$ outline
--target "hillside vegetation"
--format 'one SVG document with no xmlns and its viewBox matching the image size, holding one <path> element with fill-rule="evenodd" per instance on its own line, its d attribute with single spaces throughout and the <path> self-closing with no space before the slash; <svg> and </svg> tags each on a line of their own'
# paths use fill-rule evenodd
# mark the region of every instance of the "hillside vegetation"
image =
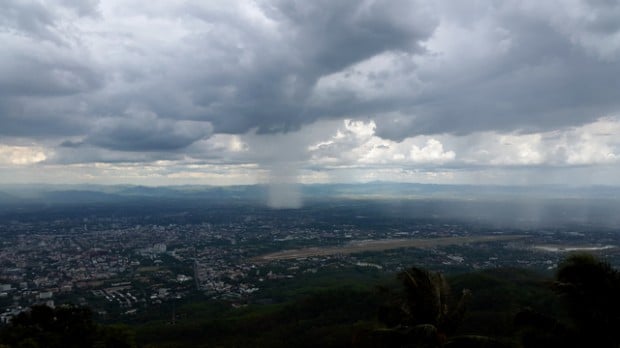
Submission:
<svg viewBox="0 0 620 348">
<path fill-rule="evenodd" d="M 331 279 L 323 277 L 316 283 L 309 282 L 282 289 L 287 295 L 288 301 L 232 307 L 229 303 L 197 300 L 178 305 L 174 323 L 163 314 L 124 325 L 97 323 L 88 308 L 66 305 L 53 309 L 39 305 L 21 314 L 0 332 L 0 342 L 9 347 L 289 347 L 582 347 L 618 347 L 620 339 L 616 329 L 620 323 L 620 278 L 617 270 L 590 255 L 573 255 L 563 262 L 554 278 L 521 269 L 491 269 L 478 272 L 445 276 L 439 273 L 413 267 L 402 272 L 392 279 L 377 279 L 369 282 L 360 277 L 340 279 L 334 274 Z"/>
</svg>

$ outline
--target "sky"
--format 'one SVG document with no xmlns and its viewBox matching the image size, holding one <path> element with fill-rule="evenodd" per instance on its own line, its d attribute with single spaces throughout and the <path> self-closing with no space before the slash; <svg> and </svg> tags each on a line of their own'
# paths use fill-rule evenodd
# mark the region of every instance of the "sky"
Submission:
<svg viewBox="0 0 620 348">
<path fill-rule="evenodd" d="M 294 183 L 352 183 L 382 181 L 452 184 L 526 185 L 531 184 L 620 185 L 620 2 L 613 0 L 523 0 L 519 1 L 463 0 L 312 0 L 268 1 L 0 0 L 0 184 L 26 183 L 175 185 L 180 184 L 228 185 L 266 183 L 285 186 Z"/>
</svg>

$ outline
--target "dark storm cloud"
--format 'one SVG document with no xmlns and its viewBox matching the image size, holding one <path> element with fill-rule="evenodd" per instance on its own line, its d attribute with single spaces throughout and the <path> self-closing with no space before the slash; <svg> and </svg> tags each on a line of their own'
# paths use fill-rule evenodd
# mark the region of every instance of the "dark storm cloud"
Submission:
<svg viewBox="0 0 620 348">
<path fill-rule="evenodd" d="M 31 137 L 42 139 L 49 137 L 81 135 L 88 131 L 90 124 L 89 119 L 75 106 L 80 103 L 69 96 L 67 97 L 44 98 L 38 97 L 22 97 L 0 98 L 0 137 L 4 136 Z"/>
<path fill-rule="evenodd" d="M 316 71 L 311 71 L 315 78 L 328 73 L 336 72 L 352 64 L 363 60 L 383 51 L 396 50 L 412 51 L 419 50 L 419 41 L 428 37 L 436 25 L 436 18 L 426 10 L 421 2 L 409 1 L 363 2 L 352 0 L 333 2 L 335 1 L 282 1 L 278 2 L 279 13 L 290 27 L 297 47 L 306 63 L 313 65 Z"/>
<path fill-rule="evenodd" d="M 233 41 L 220 46 L 219 39 L 214 46 L 210 36 L 204 44 L 207 50 L 211 49 L 229 59 L 238 60 L 245 55 L 250 57 L 248 65 L 238 61 L 240 67 L 229 67 L 226 61 L 221 62 L 226 73 L 222 75 L 206 72 L 203 82 L 208 86 L 221 82 L 229 87 L 231 93 L 225 97 L 208 87 L 195 100 L 209 110 L 207 116 L 214 124 L 217 131 L 240 133 L 255 127 L 262 133 L 293 130 L 322 116 L 307 107 L 307 100 L 315 83 L 321 76 L 338 71 L 350 65 L 364 60 L 384 51 L 403 50 L 410 52 L 421 51 L 418 42 L 431 34 L 436 20 L 414 1 L 391 1 L 379 3 L 352 1 L 279 1 L 265 8 L 265 15 L 278 24 L 277 33 L 255 33 L 252 28 L 242 24 L 233 28 Z M 212 20 L 212 16 L 207 16 L 204 20 Z"/>
<path fill-rule="evenodd" d="M 377 117 L 377 134 L 394 140 L 413 135 L 448 132 L 460 134 L 483 130 L 532 131 L 582 124 L 618 111 L 620 105 L 616 96 L 620 80 L 615 78 L 620 72 L 618 60 L 601 56 L 600 47 L 590 46 L 599 36 L 612 35 L 618 30 L 607 18 L 618 10 L 617 6 L 584 8 L 584 14 L 594 11 L 596 19 L 585 23 L 578 18 L 564 28 L 549 20 L 548 14 L 515 6 L 488 6 L 470 10 L 469 17 L 458 14 L 442 17 L 441 25 L 435 8 L 412 2 L 305 2 L 281 1 L 263 9 L 266 15 L 278 24 L 277 39 L 270 33 L 257 33 L 246 25 L 236 24 L 234 40 L 223 45 L 212 45 L 211 37 L 206 37 L 205 47 L 237 61 L 237 65 L 222 61 L 225 73 L 199 72 L 200 79 L 196 82 L 195 101 L 207 111 L 200 117 L 211 121 L 219 132 L 241 133 L 255 127 L 263 133 L 293 130 L 318 118 L 333 117 Z M 465 42 L 463 56 L 480 49 L 478 44 L 491 45 L 490 56 L 476 57 L 464 62 L 454 56 L 438 58 L 439 70 L 427 72 L 424 67 L 411 63 L 401 73 L 413 81 L 418 80 L 423 82 L 402 93 L 372 99 L 361 97 L 344 83 L 339 90 L 330 90 L 331 102 L 309 103 L 320 78 L 343 71 L 355 72 L 355 64 L 386 52 L 407 52 L 409 57 L 439 54 L 425 50 L 419 45 L 443 25 L 450 25 L 452 20 L 465 30 L 485 21 L 491 36 L 454 38 Z M 391 76 L 372 72 L 365 77 L 375 80 L 376 89 L 388 89 L 392 83 Z M 509 43 L 504 53 L 496 54 L 502 40 Z M 240 61 L 245 54 L 253 57 L 247 66 Z M 578 32 L 594 34 L 584 36 L 582 42 L 574 36 Z M 464 30 L 454 35 L 471 34 Z M 209 18 L 217 24 L 223 17 L 215 19 Z M 609 24 L 597 26 L 600 21 Z"/>
<path fill-rule="evenodd" d="M 80 62 L 62 57 L 38 57 L 30 55 L 19 54 L 11 57 L 0 57 L 0 71 L 2 75 L 0 79 L 0 86 L 3 96 L 38 96 L 42 97 L 67 95 L 90 91 L 102 86 L 103 81 L 101 74 Z"/>
<path fill-rule="evenodd" d="M 485 130 L 508 131 L 543 131 L 583 124 L 620 111 L 620 65 L 620 5 L 613 1 L 582 1 L 560 6 L 560 2 L 517 1 L 513 2 L 391 1 L 289 1 L 156 3 L 149 7 L 134 1 L 57 1 L 5 1 L 0 16 L 0 37 L 4 46 L 0 53 L 0 135 L 9 136 L 55 137 L 61 144 L 121 151 L 179 152 L 214 133 L 242 134 L 255 129 L 261 134 L 292 131 L 323 118 L 375 119 L 377 136 L 398 140 L 414 135 L 442 133 L 464 134 Z M 144 116 L 133 113 L 137 104 Z M 393 60 L 382 64 L 381 57 Z"/>
<path fill-rule="evenodd" d="M 620 42 L 616 39 L 620 33 L 616 27 L 606 27 L 606 33 L 587 31 L 594 23 L 568 23 L 563 26 L 550 22 L 546 15 L 513 8 L 509 10 L 492 7 L 480 10 L 476 19 L 444 17 L 436 33 L 440 42 L 442 29 L 452 30 L 458 52 L 442 52 L 428 55 L 422 59 L 413 59 L 400 70 L 391 70 L 392 77 L 382 79 L 376 71 L 369 72 L 360 67 L 351 67 L 335 78 L 335 87 L 322 89 L 317 107 L 327 114 L 372 116 L 377 122 L 377 134 L 382 137 L 400 140 L 411 135 L 445 133 L 465 134 L 485 130 L 508 131 L 542 131 L 591 122 L 603 116 L 618 114 L 620 105 L 617 92 L 620 88 L 620 80 L 614 77 L 620 75 Z M 412 83 L 410 89 L 368 98 L 368 90 L 380 94 L 394 84 L 399 73 Z M 599 45 L 598 40 L 609 36 L 608 45 Z M 602 10 L 596 12 L 602 19 L 609 16 Z M 487 26 L 486 33 L 476 32 L 477 28 Z M 359 81 L 364 81 L 366 90 L 359 87 Z M 619 13 L 617 4 L 610 12 Z M 466 22 L 457 25 L 459 19 Z"/>
<path fill-rule="evenodd" d="M 87 143 L 109 149 L 123 151 L 172 151 L 184 148 L 198 140 L 208 137 L 211 133 L 212 127 L 207 123 L 192 121 L 177 121 L 162 119 L 153 114 L 132 110 L 123 117 L 106 118 L 95 121 L 95 128 L 85 141 Z"/>
<path fill-rule="evenodd" d="M 451 93 L 444 91 L 418 104 L 403 106 L 404 117 L 388 118 L 378 122 L 377 135 L 388 138 L 399 139 L 418 134 L 431 134 L 447 132 L 458 134 L 465 134 L 477 131 L 493 130 L 510 132 L 516 130 L 527 132 L 543 131 L 561 127 L 577 125 L 593 121 L 604 116 L 618 114 L 620 103 L 616 91 L 620 90 L 620 81 L 612 77 L 609 72 L 620 74 L 620 65 L 600 63 L 604 66 L 572 65 L 566 62 L 556 61 L 536 67 L 525 67 L 490 80 L 480 81 L 473 81 L 470 87 L 456 90 Z M 536 76 L 524 76 L 530 74 Z"/>
<path fill-rule="evenodd" d="M 36 137 L 40 139 L 49 136 L 76 135 L 83 134 L 87 129 L 89 114 L 85 113 L 84 95 L 104 87 L 105 77 L 88 52 L 71 33 L 71 28 L 67 28 L 67 21 L 81 16 L 94 14 L 96 2 L 61 1 L 50 4 L 38 1 L 3 1 L 0 13 L 0 38 L 3 47 L 0 51 L 0 136 Z"/>
</svg>

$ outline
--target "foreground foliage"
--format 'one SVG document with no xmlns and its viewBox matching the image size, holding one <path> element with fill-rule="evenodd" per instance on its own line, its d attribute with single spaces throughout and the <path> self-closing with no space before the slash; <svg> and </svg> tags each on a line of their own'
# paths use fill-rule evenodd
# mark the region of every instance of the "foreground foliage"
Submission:
<svg viewBox="0 0 620 348">
<path fill-rule="evenodd" d="M 0 334 L 0 341 L 11 347 L 48 348 L 80 348 L 84 347 L 119 348 L 130 348 L 135 347 L 132 331 L 123 326 L 104 326 L 94 323 L 92 313 L 89 308 L 70 305 L 65 305 L 54 308 L 41 305 L 31 307 L 29 311 L 24 312 L 13 318 L 10 325 L 4 328 Z"/>
<path fill-rule="evenodd" d="M 524 345 L 530 347 L 556 346 L 569 347 L 618 347 L 620 343 L 620 333 L 618 329 L 620 325 L 620 273 L 608 264 L 597 259 L 590 255 L 581 254 L 570 257 L 561 264 L 557 273 L 556 280 L 552 287 L 564 306 L 565 317 L 549 316 L 529 310 L 519 313 L 515 319 L 516 324 L 525 328 L 525 333 L 523 337 Z"/>
</svg>

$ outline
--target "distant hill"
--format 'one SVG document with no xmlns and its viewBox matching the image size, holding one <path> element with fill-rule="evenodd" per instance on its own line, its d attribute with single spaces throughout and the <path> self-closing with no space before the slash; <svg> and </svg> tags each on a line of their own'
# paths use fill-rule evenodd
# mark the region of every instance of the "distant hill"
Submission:
<svg viewBox="0 0 620 348">
<path fill-rule="evenodd" d="M 82 203 L 115 202 L 122 198 L 122 197 L 118 195 L 94 191 L 70 190 L 66 191 L 53 191 L 42 193 L 39 199 L 47 203 Z"/>
<path fill-rule="evenodd" d="M 20 201 L 20 199 L 10 194 L 3 192 L 0 191 L 0 204 L 12 204 Z"/>
<path fill-rule="evenodd" d="M 354 184 L 321 184 L 299 185 L 304 199 L 341 198 L 372 199 L 421 199 L 426 198 L 467 200 L 514 199 L 599 199 L 620 200 L 620 187 L 601 186 L 577 187 L 550 185 L 522 186 L 464 185 L 448 185 L 382 182 L 371 182 Z M 70 199 L 87 200 L 108 200 L 114 197 L 173 197 L 177 198 L 242 199 L 254 200 L 266 198 L 270 187 L 265 185 L 216 186 L 198 185 L 163 186 L 120 185 L 26 185 L 0 185 L 0 200 L 21 199 L 65 199 L 63 195 L 70 196 Z"/>
<path fill-rule="evenodd" d="M 574 187 L 554 185 L 510 186 L 478 185 L 449 185 L 427 184 L 382 182 L 371 182 L 358 184 L 332 184 L 302 185 L 302 192 L 307 196 L 337 196 L 379 198 L 441 198 L 464 199 L 482 199 L 529 198 L 546 199 L 575 198 L 582 199 L 586 198 L 597 199 L 620 199 L 620 187 L 602 186 L 580 187 Z"/>
<path fill-rule="evenodd" d="M 363 184 L 334 184 L 300 185 L 304 209 L 325 208 L 326 204 L 341 209 L 371 212 L 380 211 L 386 216 L 399 218 L 450 219 L 461 221 L 475 221 L 513 227 L 556 226 L 575 223 L 614 228 L 620 226 L 620 187 L 576 187 L 542 186 L 534 187 L 500 186 L 439 185 L 374 182 Z M 139 215 L 151 212 L 195 212 L 196 219 L 208 206 L 225 205 L 251 206 L 261 209 L 268 209 L 269 187 L 265 185 L 227 186 L 165 186 L 157 187 L 126 185 L 6 185 L 0 187 L 0 206 L 9 215 L 11 211 L 25 213 L 42 210 L 63 209 L 72 205 L 88 206 L 95 203 L 100 210 L 104 206 L 115 214 L 129 213 Z"/>
</svg>

